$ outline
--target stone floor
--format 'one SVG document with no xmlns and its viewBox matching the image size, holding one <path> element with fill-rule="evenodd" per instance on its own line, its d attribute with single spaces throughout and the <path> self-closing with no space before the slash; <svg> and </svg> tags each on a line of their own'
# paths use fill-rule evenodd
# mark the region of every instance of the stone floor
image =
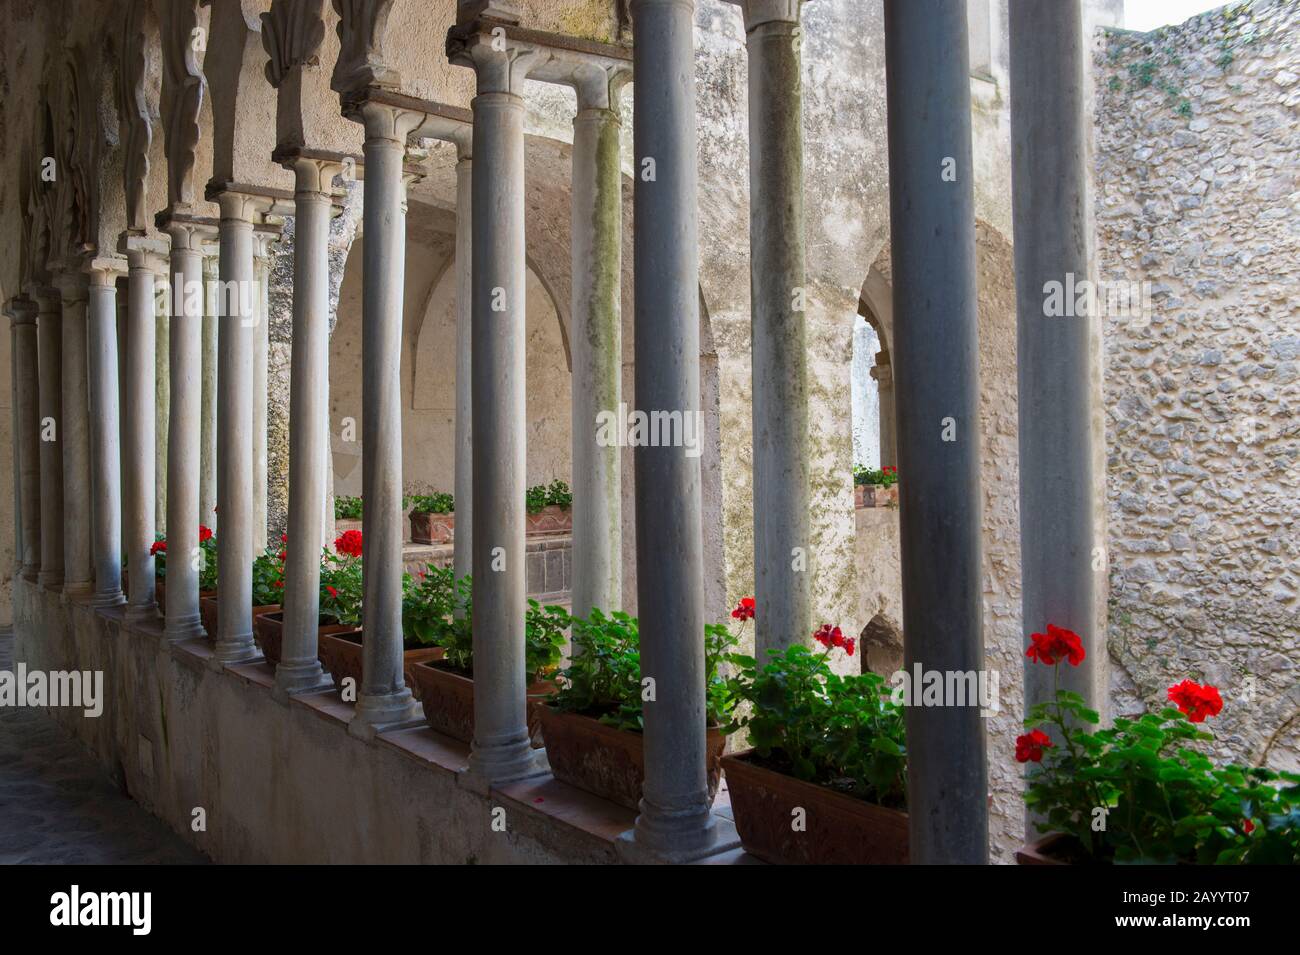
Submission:
<svg viewBox="0 0 1300 955">
<path fill-rule="evenodd" d="M 54 864 L 193 864 L 209 861 L 120 791 L 86 750 L 39 710 L 0 707 L 0 864 L 29 863 Z M 14 636 L 0 634 L 0 670 L 12 670 Z"/>
</svg>

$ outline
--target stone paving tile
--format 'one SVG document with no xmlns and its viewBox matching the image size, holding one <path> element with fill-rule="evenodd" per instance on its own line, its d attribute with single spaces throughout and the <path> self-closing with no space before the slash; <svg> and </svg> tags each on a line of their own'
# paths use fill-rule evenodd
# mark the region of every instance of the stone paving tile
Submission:
<svg viewBox="0 0 1300 955">
<path fill-rule="evenodd" d="M 209 861 L 118 789 L 98 762 L 41 710 L 0 707 L 0 864 L 31 863 L 56 864 L 200 864 Z M 13 636 L 0 636 L 0 670 L 12 670 Z"/>
</svg>

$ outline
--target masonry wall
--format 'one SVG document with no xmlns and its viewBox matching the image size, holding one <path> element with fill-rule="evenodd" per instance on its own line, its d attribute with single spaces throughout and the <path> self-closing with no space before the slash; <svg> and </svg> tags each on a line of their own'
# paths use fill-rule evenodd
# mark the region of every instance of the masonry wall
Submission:
<svg viewBox="0 0 1300 955">
<path fill-rule="evenodd" d="M 1220 755 L 1294 770 L 1300 761 L 1300 415 L 1300 163 L 1300 2 L 1272 0 L 1226 7 L 1152 34 L 1111 33 L 1101 45 L 1095 64 L 1097 99 L 1096 214 L 1102 279 L 1150 282 L 1151 307 L 1138 317 L 1107 316 L 1105 374 L 1111 603 L 1109 630 L 1115 714 L 1164 700 L 1165 687 L 1186 677 L 1217 684 L 1227 705 L 1215 724 Z"/>
</svg>

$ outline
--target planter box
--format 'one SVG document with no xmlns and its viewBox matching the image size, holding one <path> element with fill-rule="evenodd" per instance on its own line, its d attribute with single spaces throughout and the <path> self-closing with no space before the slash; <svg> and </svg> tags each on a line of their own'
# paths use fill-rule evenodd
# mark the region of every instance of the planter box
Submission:
<svg viewBox="0 0 1300 955">
<path fill-rule="evenodd" d="M 761 767 L 751 761 L 753 750 L 722 758 L 737 829 L 744 849 L 767 862 L 782 864 L 906 864 L 909 860 L 907 813 L 880 806 Z M 795 831 L 791 826 L 795 809 L 803 809 L 806 831 Z"/>
<path fill-rule="evenodd" d="M 557 533 L 572 533 L 572 515 L 571 508 L 567 508 L 556 505 L 547 505 L 535 514 L 526 514 L 526 535 Z"/>
<path fill-rule="evenodd" d="M 454 538 L 454 513 L 440 514 L 413 511 L 410 515 L 411 536 L 412 542 L 424 544 L 443 544 L 452 542 Z"/>
<path fill-rule="evenodd" d="M 217 633 L 218 621 L 218 596 L 214 593 L 210 596 L 203 596 L 200 600 L 200 616 L 207 635 L 211 640 L 215 641 Z M 270 605 L 253 605 L 252 610 L 252 617 L 255 622 L 258 615 L 278 611 L 282 608 L 278 603 Z"/>
<path fill-rule="evenodd" d="M 276 610 L 254 616 L 254 628 L 257 640 L 268 663 L 274 667 L 278 665 L 282 657 L 283 610 Z M 354 632 L 360 629 L 349 625 L 331 624 L 320 624 L 318 631 L 318 643 L 325 636 L 330 634 Z"/>
<path fill-rule="evenodd" d="M 412 666 L 407 670 L 408 681 L 421 704 L 430 727 L 442 734 L 465 743 L 472 743 L 474 728 L 474 680 L 446 664 L 435 661 Z M 545 708 L 540 703 L 555 691 L 555 684 L 547 682 L 537 682 L 527 688 L 527 724 L 534 748 L 542 746 L 538 711 Z"/>
<path fill-rule="evenodd" d="M 892 507 L 898 507 L 898 486 L 894 485 L 887 488 L 875 485 L 854 485 L 855 508 Z"/>
<path fill-rule="evenodd" d="M 643 737 L 640 733 L 615 729 L 589 717 L 559 711 L 547 705 L 537 706 L 541 719 L 541 730 L 553 775 L 560 780 L 634 810 L 638 809 L 645 774 Z M 721 756 L 727 739 L 718 728 L 708 728 L 706 739 L 706 754 L 709 799 L 711 803 L 716 794 L 721 778 Z"/>
<path fill-rule="evenodd" d="M 363 629 L 352 629 L 345 632 L 321 633 L 318 639 L 319 658 L 323 668 L 331 674 L 335 687 L 341 690 L 345 679 L 352 678 L 358 690 L 362 684 L 363 666 Z M 403 667 L 407 685 L 411 686 L 413 682 L 409 671 L 416 664 L 441 660 L 445 649 L 435 646 L 420 646 L 413 649 L 405 649 L 403 655 Z"/>
<path fill-rule="evenodd" d="M 1068 836 L 1062 833 L 1051 833 L 1017 850 L 1015 854 L 1017 863 L 1021 865 L 1066 865 L 1071 864 L 1055 854 L 1063 848 Z"/>
</svg>

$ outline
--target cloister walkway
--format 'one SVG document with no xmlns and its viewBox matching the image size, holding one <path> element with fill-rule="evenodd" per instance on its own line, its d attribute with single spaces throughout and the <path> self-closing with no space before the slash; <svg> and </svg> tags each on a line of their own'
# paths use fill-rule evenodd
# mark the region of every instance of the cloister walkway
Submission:
<svg viewBox="0 0 1300 955">
<path fill-rule="evenodd" d="M 197 864 L 209 861 L 115 787 L 89 753 L 40 710 L 0 707 L 0 801 L 6 808 L 0 816 L 0 864 Z M 0 636 L 0 671 L 12 670 L 14 649 L 13 635 Z"/>
</svg>

